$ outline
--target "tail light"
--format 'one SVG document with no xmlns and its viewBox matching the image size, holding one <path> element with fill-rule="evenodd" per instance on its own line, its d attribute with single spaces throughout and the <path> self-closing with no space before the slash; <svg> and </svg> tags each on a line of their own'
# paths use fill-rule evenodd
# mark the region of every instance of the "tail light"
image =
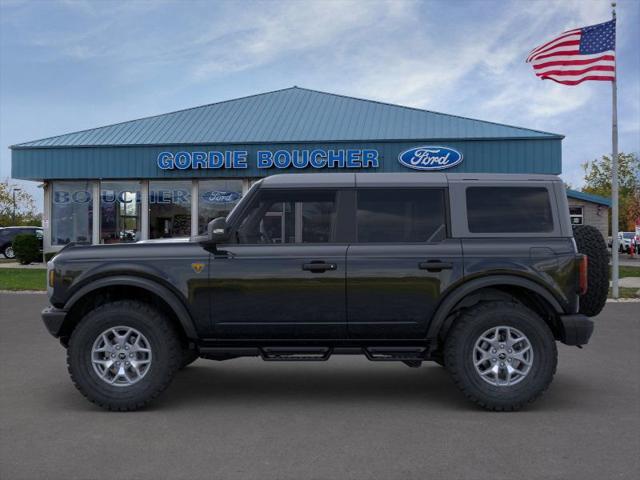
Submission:
<svg viewBox="0 0 640 480">
<path fill-rule="evenodd" d="M 580 260 L 579 267 L 579 292 L 581 296 L 587 293 L 588 287 L 588 255 L 582 255 Z"/>
</svg>

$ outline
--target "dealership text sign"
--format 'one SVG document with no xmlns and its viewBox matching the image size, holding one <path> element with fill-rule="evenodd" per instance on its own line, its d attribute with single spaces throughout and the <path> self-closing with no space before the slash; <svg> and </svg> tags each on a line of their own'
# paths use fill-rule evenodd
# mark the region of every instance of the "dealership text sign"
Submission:
<svg viewBox="0 0 640 480">
<path fill-rule="evenodd" d="M 312 168 L 316 169 L 373 168 L 379 167 L 379 154 L 377 150 L 369 149 L 315 149 L 311 150 L 282 150 L 272 151 L 260 150 L 256 152 L 255 157 L 251 159 L 248 151 L 244 150 L 214 151 L 197 151 L 161 152 L 157 158 L 157 166 L 164 170 L 177 169 L 181 170 L 194 169 L 248 169 L 251 161 L 259 169 L 266 169 L 275 168 L 280 169 L 295 168 L 299 169 Z"/>
</svg>

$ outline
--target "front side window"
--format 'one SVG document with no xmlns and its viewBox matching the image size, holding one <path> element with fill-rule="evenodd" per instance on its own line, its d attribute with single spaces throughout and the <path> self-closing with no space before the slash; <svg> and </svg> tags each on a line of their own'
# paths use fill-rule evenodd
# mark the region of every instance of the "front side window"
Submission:
<svg viewBox="0 0 640 480">
<path fill-rule="evenodd" d="M 92 243 L 92 221 L 93 217 L 92 186 L 90 182 L 53 182 L 52 187 L 51 224 L 51 245 L 65 245 L 71 242 L 82 243 Z"/>
<path fill-rule="evenodd" d="M 443 189 L 409 189 L 403 190 L 386 188 L 388 189 L 362 189 L 357 192 L 357 238 L 359 243 L 434 242 L 441 241 L 446 235 L 446 222 L 444 194 Z"/>
<path fill-rule="evenodd" d="M 149 239 L 163 238 L 189 237 L 191 228 L 191 181 L 149 181 Z"/>
<path fill-rule="evenodd" d="M 198 228 L 200 236 L 206 232 L 208 223 L 212 220 L 218 217 L 226 217 L 242 197 L 242 180 L 234 179 L 228 180 L 208 180 L 199 182 L 198 217 Z"/>
<path fill-rule="evenodd" d="M 239 244 L 326 243 L 335 241 L 336 201 L 336 191 L 270 191 L 266 190 L 260 193 L 246 212 L 237 231 L 237 238 Z"/>
<path fill-rule="evenodd" d="M 100 238 L 101 243 L 113 243 L 134 242 L 140 239 L 140 182 L 102 182 L 100 193 L 100 221 L 101 225 Z"/>
<path fill-rule="evenodd" d="M 473 233 L 532 233 L 549 232 L 553 230 L 553 220 L 548 190 L 543 187 L 468 187 L 466 191 L 466 200 L 469 231 Z"/>
</svg>

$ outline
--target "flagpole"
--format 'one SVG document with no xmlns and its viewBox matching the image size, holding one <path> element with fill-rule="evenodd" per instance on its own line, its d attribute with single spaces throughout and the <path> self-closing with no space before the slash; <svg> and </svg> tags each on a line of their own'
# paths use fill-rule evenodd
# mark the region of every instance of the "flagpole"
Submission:
<svg viewBox="0 0 640 480">
<path fill-rule="evenodd" d="M 611 192 L 612 200 L 612 214 L 611 218 L 612 226 L 612 270 L 611 274 L 612 280 L 612 296 L 617 299 L 619 296 L 619 287 L 618 283 L 619 275 L 618 218 L 619 217 L 618 200 L 618 133 L 617 110 L 617 54 L 616 59 L 615 75 L 612 84 L 612 162 L 611 166 L 612 172 L 611 176 L 612 184 Z M 612 2 L 612 18 L 616 20 L 616 2 Z"/>
</svg>

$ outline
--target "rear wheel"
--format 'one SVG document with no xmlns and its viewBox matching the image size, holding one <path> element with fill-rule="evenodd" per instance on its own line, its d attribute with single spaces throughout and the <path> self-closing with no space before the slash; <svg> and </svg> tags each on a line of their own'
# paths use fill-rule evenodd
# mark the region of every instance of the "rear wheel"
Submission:
<svg viewBox="0 0 640 480">
<path fill-rule="evenodd" d="M 455 383 L 468 398 L 485 409 L 497 411 L 510 411 L 517 410 L 539 397 L 548 387 L 556 370 L 557 352 L 554 336 L 543 320 L 536 314 L 519 303 L 507 302 L 488 302 L 470 309 L 461 316 L 447 337 L 445 345 L 445 363 Z"/>
<path fill-rule="evenodd" d="M 592 317 L 598 315 L 605 306 L 608 293 L 609 283 L 609 257 L 605 241 L 599 230 L 592 226 L 583 225 L 574 227 L 574 237 L 578 251 L 588 257 L 587 280 L 588 288 L 586 293 L 580 296 L 580 307 L 579 312 L 587 316 Z"/>
<path fill-rule="evenodd" d="M 182 360 L 181 348 L 178 336 L 170 322 L 161 312 L 144 303 L 133 301 L 117 301 L 100 306 L 86 315 L 72 333 L 67 352 L 68 369 L 75 385 L 85 397 L 105 409 L 124 411 L 140 409 L 156 397 L 169 385 Z"/>
</svg>

